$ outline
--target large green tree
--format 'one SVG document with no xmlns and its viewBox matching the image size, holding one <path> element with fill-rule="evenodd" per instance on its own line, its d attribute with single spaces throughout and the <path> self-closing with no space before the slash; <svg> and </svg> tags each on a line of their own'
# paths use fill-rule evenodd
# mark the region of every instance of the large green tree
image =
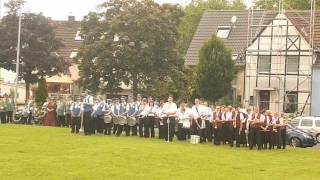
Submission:
<svg viewBox="0 0 320 180">
<path fill-rule="evenodd" d="M 55 27 L 51 20 L 45 17 L 41 14 L 27 13 L 23 13 L 22 17 L 21 38 L 21 47 L 20 62 L 21 64 L 19 77 L 25 81 L 26 85 L 26 97 L 29 98 L 30 85 L 47 76 L 53 76 L 68 69 L 68 63 L 63 60 L 63 58 L 58 56 L 57 50 L 64 45 L 55 37 Z M 13 60 L 16 58 L 16 52 L 18 32 L 18 19 L 19 10 L 25 1 L 19 0 L 11 0 L 5 5 L 8 10 L 8 14 L 4 16 L 0 23 L 0 58 L 1 62 L 0 66 L 9 70 L 15 70 L 15 65 Z"/>
<path fill-rule="evenodd" d="M 178 32 L 177 27 L 183 14 L 181 8 L 177 5 L 172 5 L 166 4 L 160 5 L 151 0 L 143 0 L 139 1 L 133 0 L 111 0 L 100 5 L 100 13 L 92 12 L 82 21 L 81 34 L 84 39 L 83 43 L 78 54 L 80 74 L 80 81 L 83 86 L 96 92 L 100 90 L 103 92 L 115 93 L 119 91 L 121 83 L 132 87 L 134 95 L 154 82 L 170 78 L 172 74 L 176 74 L 180 72 L 183 65 L 183 61 L 178 52 L 177 46 Z"/>
<path fill-rule="evenodd" d="M 311 0 L 283 0 L 283 8 L 287 10 L 310 10 L 311 8 Z M 255 3 L 255 7 L 257 8 L 269 10 L 278 10 L 279 4 L 279 0 L 257 0 Z M 316 9 L 319 9 L 320 7 L 320 1 L 316 1 Z"/>
<path fill-rule="evenodd" d="M 235 68 L 234 63 L 231 57 L 231 51 L 224 46 L 224 42 L 220 39 L 213 35 L 209 41 L 204 44 L 200 51 L 199 56 L 199 62 L 195 69 L 194 74 L 194 80 L 193 78 L 194 83 L 195 93 L 200 96 L 210 101 L 215 102 L 220 98 L 226 95 L 231 89 L 231 83 L 235 76 Z"/>
<path fill-rule="evenodd" d="M 179 49 L 182 54 L 185 54 L 192 40 L 194 34 L 197 28 L 201 18 L 204 12 L 208 10 L 244 10 L 246 7 L 244 3 L 243 5 L 243 1 L 237 0 L 232 4 L 230 4 L 225 0 L 193 0 L 191 3 L 184 8 L 184 16 L 182 19 L 182 21 L 179 26 Z"/>
</svg>

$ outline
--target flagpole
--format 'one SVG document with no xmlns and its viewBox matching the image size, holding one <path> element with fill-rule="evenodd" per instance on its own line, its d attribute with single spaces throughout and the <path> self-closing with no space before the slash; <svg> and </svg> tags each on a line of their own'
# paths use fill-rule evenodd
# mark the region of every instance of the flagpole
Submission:
<svg viewBox="0 0 320 180">
<path fill-rule="evenodd" d="M 22 12 L 22 8 L 20 7 L 19 11 L 19 15 L 18 32 L 18 39 L 17 46 L 16 63 L 16 71 L 15 88 L 15 92 L 14 96 L 15 100 L 15 110 L 17 110 L 17 104 L 18 88 L 19 74 L 20 58 L 20 52 L 21 36 L 21 20 Z"/>
</svg>

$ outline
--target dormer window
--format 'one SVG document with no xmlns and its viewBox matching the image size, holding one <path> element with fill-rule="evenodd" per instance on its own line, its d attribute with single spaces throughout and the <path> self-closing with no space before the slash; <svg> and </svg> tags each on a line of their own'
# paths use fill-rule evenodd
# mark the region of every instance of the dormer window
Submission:
<svg viewBox="0 0 320 180">
<path fill-rule="evenodd" d="M 216 34 L 217 36 L 218 37 L 223 39 L 227 39 L 228 38 L 231 31 L 231 26 L 219 26 Z"/>
<path fill-rule="evenodd" d="M 83 41 L 83 40 L 80 34 L 80 30 L 78 30 L 75 37 L 75 41 Z"/>
</svg>

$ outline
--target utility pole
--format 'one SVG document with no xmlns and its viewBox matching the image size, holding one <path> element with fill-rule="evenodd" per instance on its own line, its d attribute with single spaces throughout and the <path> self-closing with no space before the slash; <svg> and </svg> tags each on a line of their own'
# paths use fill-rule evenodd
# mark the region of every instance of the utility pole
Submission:
<svg viewBox="0 0 320 180">
<path fill-rule="evenodd" d="M 16 71 L 15 88 L 15 96 L 14 94 L 15 100 L 15 108 L 17 111 L 17 102 L 18 88 L 19 74 L 20 58 L 20 52 L 21 36 L 21 25 L 22 7 L 20 7 L 19 14 L 18 31 L 18 36 L 17 49 L 16 66 Z"/>
</svg>

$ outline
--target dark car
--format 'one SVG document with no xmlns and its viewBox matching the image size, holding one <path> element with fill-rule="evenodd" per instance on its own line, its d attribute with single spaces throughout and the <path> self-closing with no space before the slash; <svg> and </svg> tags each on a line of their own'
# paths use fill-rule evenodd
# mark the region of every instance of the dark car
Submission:
<svg viewBox="0 0 320 180">
<path fill-rule="evenodd" d="M 289 123 L 287 126 L 287 133 L 286 138 L 287 144 L 288 144 L 293 147 L 311 147 L 317 144 L 316 139 L 310 134 L 304 131 Z"/>
</svg>

